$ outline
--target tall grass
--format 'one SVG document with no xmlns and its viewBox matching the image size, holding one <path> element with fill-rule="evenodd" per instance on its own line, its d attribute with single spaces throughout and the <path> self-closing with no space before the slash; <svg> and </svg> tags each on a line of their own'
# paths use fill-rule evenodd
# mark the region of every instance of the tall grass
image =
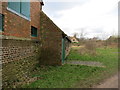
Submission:
<svg viewBox="0 0 120 90">
<path fill-rule="evenodd" d="M 79 52 L 81 55 L 86 54 L 94 55 L 95 56 L 97 54 L 96 49 L 97 48 L 96 41 L 92 40 L 88 41 L 87 41 L 84 46 L 84 47 L 79 49 Z"/>
</svg>

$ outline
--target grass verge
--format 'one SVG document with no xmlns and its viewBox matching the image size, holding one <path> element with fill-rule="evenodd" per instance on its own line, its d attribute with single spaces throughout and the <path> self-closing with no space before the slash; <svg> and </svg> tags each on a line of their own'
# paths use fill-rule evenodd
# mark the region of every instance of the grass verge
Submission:
<svg viewBox="0 0 120 90">
<path fill-rule="evenodd" d="M 102 63 L 106 66 L 106 68 L 96 67 L 85 66 L 75 65 L 68 65 L 66 64 L 62 66 L 46 66 L 38 67 L 35 71 L 31 73 L 32 77 L 38 77 L 40 78 L 36 81 L 27 85 L 22 86 L 22 87 L 27 88 L 75 88 L 77 87 L 86 88 L 90 87 L 111 75 L 117 72 L 118 56 L 117 49 L 115 48 L 109 48 L 105 49 L 101 48 L 97 49 L 98 54 L 96 55 L 98 56 L 92 56 L 88 54 L 84 55 L 81 55 L 76 51 L 80 48 L 72 48 L 72 49 L 69 56 L 68 55 L 67 60 L 74 60 L 91 61 L 98 61 Z"/>
</svg>

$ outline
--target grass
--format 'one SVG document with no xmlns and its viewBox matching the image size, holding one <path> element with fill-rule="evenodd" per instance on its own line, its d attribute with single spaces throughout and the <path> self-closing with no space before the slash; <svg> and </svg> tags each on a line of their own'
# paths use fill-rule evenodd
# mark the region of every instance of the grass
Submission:
<svg viewBox="0 0 120 90">
<path fill-rule="evenodd" d="M 108 70 L 108 68 L 113 69 L 113 70 L 117 68 L 118 64 L 117 66 L 118 62 L 118 52 L 117 54 L 118 50 L 117 48 L 105 48 L 107 49 L 101 48 L 97 48 L 97 52 L 98 54 L 94 56 L 88 54 L 82 55 L 79 54 L 78 51 L 79 48 L 72 48 L 71 52 L 67 58 L 66 60 L 74 60 L 89 61 L 97 61 L 103 63 L 107 68 Z"/>
<path fill-rule="evenodd" d="M 105 49 L 101 48 L 98 48 L 97 51 L 99 54 L 96 56 L 90 56 L 89 54 L 83 55 L 81 55 L 76 51 L 80 48 L 72 48 L 72 49 L 69 56 L 68 55 L 67 60 L 74 60 L 91 61 L 98 61 L 103 63 L 106 67 L 106 68 L 99 67 L 95 67 L 75 65 L 68 65 L 66 64 L 62 66 L 48 66 L 38 67 L 36 71 L 32 72 L 32 77 L 39 77 L 39 80 L 36 81 L 27 85 L 22 86 L 22 87 L 29 88 L 75 88 L 77 87 L 86 88 L 90 87 L 95 84 L 106 78 L 111 75 L 117 72 L 117 66 L 118 60 L 117 56 L 118 54 L 114 52 L 117 52 L 117 49 L 115 48 L 109 48 Z"/>
</svg>

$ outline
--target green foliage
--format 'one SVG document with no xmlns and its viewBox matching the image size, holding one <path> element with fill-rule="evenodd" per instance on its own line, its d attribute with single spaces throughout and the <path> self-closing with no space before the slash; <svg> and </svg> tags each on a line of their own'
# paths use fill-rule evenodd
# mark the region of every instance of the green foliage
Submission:
<svg viewBox="0 0 120 90">
<path fill-rule="evenodd" d="M 68 57 L 67 56 L 67 60 L 74 60 L 89 61 L 97 61 L 103 63 L 105 65 L 106 65 L 111 68 L 111 69 L 116 69 L 118 61 L 118 52 L 117 54 L 118 50 L 117 48 L 109 48 L 105 49 L 103 48 L 99 48 L 95 49 L 97 50 L 97 55 L 95 56 L 89 55 L 89 53 L 87 53 L 83 55 L 82 55 L 78 52 L 79 48 L 78 49 L 72 48 L 70 53 Z M 110 67 L 111 64 L 115 67 L 113 68 L 112 67 L 111 65 Z"/>
</svg>

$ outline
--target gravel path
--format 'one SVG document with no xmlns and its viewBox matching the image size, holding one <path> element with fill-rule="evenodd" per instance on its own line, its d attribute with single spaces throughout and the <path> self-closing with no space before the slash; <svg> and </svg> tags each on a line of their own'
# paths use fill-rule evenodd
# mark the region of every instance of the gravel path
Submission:
<svg viewBox="0 0 120 90">
<path fill-rule="evenodd" d="M 66 64 L 79 65 L 83 65 L 92 66 L 101 67 L 105 67 L 102 63 L 93 61 L 67 61 Z"/>
</svg>

